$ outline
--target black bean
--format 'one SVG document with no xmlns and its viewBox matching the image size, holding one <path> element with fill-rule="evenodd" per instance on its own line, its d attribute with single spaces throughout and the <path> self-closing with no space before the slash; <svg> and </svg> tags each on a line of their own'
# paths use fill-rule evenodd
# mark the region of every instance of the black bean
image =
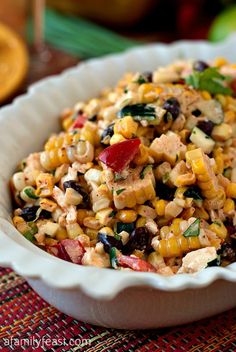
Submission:
<svg viewBox="0 0 236 352">
<path fill-rule="evenodd" d="M 159 181 L 156 185 L 156 192 L 157 196 L 161 199 L 168 200 L 173 200 L 176 189 L 177 188 L 171 188 L 164 184 L 160 182 Z"/>
<path fill-rule="evenodd" d="M 80 193 L 83 198 L 83 202 L 76 207 L 79 209 L 88 208 L 90 203 L 90 199 L 88 194 L 81 185 L 77 182 L 73 180 L 70 180 L 63 183 L 64 190 L 68 189 L 66 188 L 71 188 L 75 190 L 76 192 Z"/>
<path fill-rule="evenodd" d="M 196 116 L 194 117 L 199 117 L 201 115 L 201 111 L 198 109 L 194 109 L 196 110 L 192 111 L 192 115 Z"/>
<path fill-rule="evenodd" d="M 203 61 L 199 60 L 197 62 L 196 60 L 193 64 L 193 68 L 195 71 L 202 72 L 209 67 L 209 65 Z"/>
<path fill-rule="evenodd" d="M 20 216 L 27 222 L 34 221 L 36 218 L 36 214 L 39 208 L 39 206 L 30 206 L 32 207 L 27 207 L 23 208 L 21 213 Z"/>
<path fill-rule="evenodd" d="M 108 145 L 110 141 L 110 139 L 114 134 L 114 123 L 110 124 L 107 128 L 105 128 L 101 136 L 101 144 L 106 145 Z"/>
<path fill-rule="evenodd" d="M 236 260 L 236 252 L 235 250 L 230 243 L 224 242 L 221 247 L 217 252 L 217 253 L 221 255 L 221 258 L 231 262 L 235 262 Z"/>
<path fill-rule="evenodd" d="M 123 251 L 124 254 L 130 254 L 136 249 L 144 251 L 150 250 L 151 238 L 149 231 L 144 227 L 140 227 L 138 228 L 137 228 L 132 232 L 126 245 L 124 246 Z"/>
<path fill-rule="evenodd" d="M 145 77 L 147 82 L 152 82 L 153 78 L 153 74 L 151 71 L 147 71 L 145 72 L 141 75 Z"/>
<path fill-rule="evenodd" d="M 97 115 L 94 115 L 88 118 L 88 120 L 92 122 L 95 122 L 97 119 Z"/>
<path fill-rule="evenodd" d="M 109 253 L 112 247 L 116 247 L 116 248 L 121 250 L 123 246 L 123 244 L 121 240 L 119 240 L 112 236 L 105 234 L 99 232 L 97 237 L 99 242 L 103 243 L 105 252 Z"/>
<path fill-rule="evenodd" d="M 163 107 L 167 112 L 171 113 L 173 119 L 176 119 L 178 116 L 180 112 L 180 105 L 177 99 L 173 97 L 171 97 L 164 102 Z"/>
<path fill-rule="evenodd" d="M 46 210 L 42 209 L 40 213 L 39 218 L 46 219 L 50 219 L 51 217 L 51 212 L 50 212 Z"/>
<path fill-rule="evenodd" d="M 214 123 L 213 122 L 209 120 L 206 121 L 202 120 L 204 121 L 200 121 L 197 123 L 197 127 L 207 134 L 207 135 L 211 135 L 212 131 L 214 127 Z"/>
<path fill-rule="evenodd" d="M 123 231 L 125 231 L 129 233 L 130 234 L 135 228 L 135 224 L 134 222 L 130 223 L 126 223 L 118 222 L 117 221 L 116 230 L 118 234 Z"/>
</svg>

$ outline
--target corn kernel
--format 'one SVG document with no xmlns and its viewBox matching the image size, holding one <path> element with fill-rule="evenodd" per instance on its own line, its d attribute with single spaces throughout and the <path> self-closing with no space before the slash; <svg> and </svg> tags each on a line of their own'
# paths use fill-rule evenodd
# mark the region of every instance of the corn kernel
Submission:
<svg viewBox="0 0 236 352">
<path fill-rule="evenodd" d="M 231 183 L 228 184 L 226 189 L 226 193 L 227 197 L 232 198 L 236 198 L 236 183 L 231 182 Z"/>
<path fill-rule="evenodd" d="M 122 222 L 125 223 L 130 223 L 136 221 L 137 217 L 137 212 L 133 210 L 121 210 L 116 214 L 116 218 Z"/>
<path fill-rule="evenodd" d="M 209 219 L 209 215 L 204 208 L 196 208 L 194 213 L 194 217 L 202 219 L 207 220 Z"/>
<path fill-rule="evenodd" d="M 148 153 L 149 148 L 142 144 L 140 144 L 138 153 L 137 154 L 134 159 L 134 161 L 136 165 L 142 165 L 147 163 L 149 158 L 149 151 Z"/>
<path fill-rule="evenodd" d="M 125 116 L 124 118 L 116 120 L 114 127 L 114 134 L 120 134 L 124 137 L 127 138 L 131 138 L 135 136 L 136 136 L 137 129 L 138 127 L 138 123 L 134 121 L 132 117 L 130 116 Z"/>
<path fill-rule="evenodd" d="M 155 204 L 153 204 L 155 208 L 156 212 L 158 216 L 164 216 L 165 214 L 165 209 L 167 202 L 165 200 L 161 199 L 159 200 L 157 200 L 153 202 Z"/>
<path fill-rule="evenodd" d="M 37 178 L 36 181 L 37 191 L 36 189 L 36 194 L 40 196 L 41 197 L 47 197 L 52 195 L 54 184 L 54 180 L 53 175 L 52 175 L 48 173 L 40 173 Z"/>
<path fill-rule="evenodd" d="M 43 198 L 41 199 L 39 204 L 41 208 L 50 212 L 53 212 L 57 207 L 57 203 L 56 203 L 53 201 L 46 198 Z"/>
<path fill-rule="evenodd" d="M 209 226 L 209 229 L 215 233 L 216 233 L 216 235 L 222 239 L 225 239 L 227 236 L 227 229 L 224 225 L 222 221 L 219 220 L 213 223 Z"/>
<path fill-rule="evenodd" d="M 77 220 L 80 225 L 84 225 L 83 224 L 84 217 L 85 219 L 88 215 L 88 211 L 84 209 L 79 209 L 77 212 Z"/>
<path fill-rule="evenodd" d="M 202 97 L 206 100 L 210 100 L 212 98 L 210 93 L 207 91 L 202 91 L 201 93 Z"/>
<path fill-rule="evenodd" d="M 115 134 L 111 137 L 110 141 L 110 145 L 112 145 L 126 140 L 126 138 L 124 138 L 122 134 Z"/>
<path fill-rule="evenodd" d="M 229 214 L 235 210 L 235 205 L 233 200 L 229 198 L 227 198 L 224 205 L 223 210 L 226 214 Z"/>
<path fill-rule="evenodd" d="M 67 118 L 62 121 L 62 126 L 65 131 L 68 131 L 71 126 L 72 126 L 73 122 L 72 118 L 70 117 Z"/>
<path fill-rule="evenodd" d="M 95 243 L 93 244 L 94 243 L 90 243 L 92 247 L 93 245 L 95 246 L 97 238 L 98 231 L 90 228 L 86 228 L 85 231 L 86 234 L 90 239 L 92 242 L 94 239 Z"/>
<path fill-rule="evenodd" d="M 61 227 L 57 230 L 56 235 L 56 239 L 60 241 L 69 237 L 68 236 L 66 229 L 60 226 Z"/>
<path fill-rule="evenodd" d="M 138 89 L 139 99 L 140 102 L 143 103 L 150 103 L 154 101 L 156 99 L 157 95 L 155 88 L 154 90 L 154 85 L 151 83 L 145 83 L 141 85 L 140 85 Z"/>
<path fill-rule="evenodd" d="M 229 124 L 223 123 L 219 125 L 217 125 L 213 128 L 211 136 L 217 141 L 223 141 L 223 142 L 228 140 L 228 139 L 232 137 L 232 133 L 233 133 L 232 127 Z"/>
<path fill-rule="evenodd" d="M 68 238 L 70 239 L 74 239 L 79 235 L 83 234 L 84 233 L 82 229 L 78 223 L 73 223 L 75 224 L 70 224 L 66 225 L 66 229 L 68 234 Z"/>
<path fill-rule="evenodd" d="M 97 212 L 95 217 L 99 222 L 100 224 L 104 226 L 109 225 L 113 220 L 113 209 L 111 208 L 106 208 Z"/>
<path fill-rule="evenodd" d="M 139 228 L 140 227 L 144 227 L 146 223 L 146 218 L 145 217 L 141 217 L 137 220 L 136 225 L 136 227 Z"/>
<path fill-rule="evenodd" d="M 236 115 L 234 111 L 230 110 L 229 110 L 227 111 L 226 111 L 224 115 L 224 119 L 225 123 L 227 123 L 232 124 L 235 120 Z"/>
<path fill-rule="evenodd" d="M 166 237 L 170 232 L 170 227 L 168 226 L 165 226 L 161 227 L 160 231 L 160 235 L 162 239 L 165 239 Z"/>
<path fill-rule="evenodd" d="M 106 234 L 112 236 L 114 236 L 114 232 L 111 228 L 106 226 L 106 227 L 101 228 L 99 231 L 101 233 Z"/>
<path fill-rule="evenodd" d="M 216 67 L 220 67 L 225 65 L 229 63 L 228 62 L 225 58 L 221 57 L 219 57 L 215 59 L 213 65 Z"/>
</svg>

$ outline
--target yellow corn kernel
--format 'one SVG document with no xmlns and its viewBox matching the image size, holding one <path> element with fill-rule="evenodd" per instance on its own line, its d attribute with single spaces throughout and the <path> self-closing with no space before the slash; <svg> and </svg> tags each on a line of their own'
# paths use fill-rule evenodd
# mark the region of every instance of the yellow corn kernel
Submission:
<svg viewBox="0 0 236 352">
<path fill-rule="evenodd" d="M 137 217 L 137 212 L 133 210 L 119 210 L 116 215 L 116 218 L 120 221 L 124 223 L 130 223 L 136 221 Z"/>
<path fill-rule="evenodd" d="M 228 61 L 223 57 L 217 57 L 214 61 L 213 66 L 218 67 L 224 66 L 224 65 L 228 64 Z"/>
<path fill-rule="evenodd" d="M 137 165 L 143 165 L 148 163 L 149 155 L 149 151 L 148 153 L 149 148 L 142 144 L 140 144 L 138 153 L 137 154 L 134 159 L 134 163 Z"/>
<path fill-rule="evenodd" d="M 84 126 L 81 130 L 81 139 L 87 140 L 93 145 L 99 146 L 100 138 L 97 132 L 97 126 L 91 122 L 89 121 L 87 121 Z"/>
<path fill-rule="evenodd" d="M 187 151 L 191 151 L 196 149 L 196 145 L 192 143 L 188 143 L 190 144 L 187 144 Z"/>
<path fill-rule="evenodd" d="M 28 226 L 26 222 L 22 217 L 18 216 L 14 216 L 13 219 L 13 223 L 14 225 L 20 233 L 23 233 L 27 231 L 28 230 Z"/>
<path fill-rule="evenodd" d="M 164 226 L 168 225 L 169 221 L 170 220 L 165 217 L 159 217 L 161 218 L 157 218 L 156 221 L 157 224 L 159 228 Z"/>
<path fill-rule="evenodd" d="M 144 227 L 146 223 L 146 218 L 144 217 L 140 217 L 136 222 L 136 226 L 137 228 L 142 227 Z"/>
<path fill-rule="evenodd" d="M 85 234 L 89 237 L 91 241 L 94 240 L 95 240 L 96 242 L 97 238 L 98 231 L 90 228 L 86 228 L 85 230 Z M 91 244 L 92 246 L 92 243 Z"/>
<path fill-rule="evenodd" d="M 236 198 L 236 183 L 231 182 L 231 183 L 228 184 L 226 190 L 226 194 L 228 198 Z"/>
<path fill-rule="evenodd" d="M 113 214 L 113 209 L 109 207 L 101 210 L 97 212 L 95 217 L 99 222 L 101 225 L 105 226 L 110 224 L 113 220 L 114 215 Z"/>
<path fill-rule="evenodd" d="M 101 228 L 99 231 L 101 233 L 106 234 L 112 236 L 114 236 L 114 232 L 111 228 L 106 226 L 106 227 Z"/>
<path fill-rule="evenodd" d="M 202 159 L 198 159 L 196 160 L 192 160 L 192 167 L 193 171 L 195 174 L 200 175 L 205 174 L 207 170 L 206 169 L 204 162 L 204 160 Z"/>
<path fill-rule="evenodd" d="M 83 221 L 83 225 L 86 227 L 88 227 L 92 229 L 97 230 L 101 228 L 101 223 L 100 225 L 99 219 L 98 221 L 95 217 L 89 216 L 90 217 L 85 217 Z"/>
<path fill-rule="evenodd" d="M 141 259 L 143 258 L 144 254 L 144 252 L 140 250 L 137 249 L 136 248 L 132 254 Z"/>
<path fill-rule="evenodd" d="M 159 216 L 164 216 L 165 214 L 165 210 L 167 203 L 165 200 L 161 199 L 159 200 L 155 200 L 153 203 L 154 206 L 157 214 Z"/>
<path fill-rule="evenodd" d="M 53 170 L 59 166 L 64 163 L 69 163 L 70 161 L 67 155 L 67 152 L 65 147 L 57 149 L 55 149 L 57 148 L 42 152 L 40 156 L 40 161 L 43 168 L 49 171 Z"/>
<path fill-rule="evenodd" d="M 223 108 L 226 106 L 226 99 L 224 95 L 220 94 L 218 94 L 217 96 L 216 94 L 216 99 L 219 101 Z"/>
<path fill-rule="evenodd" d="M 163 92 L 163 88 L 160 87 L 156 87 L 155 90 L 157 94 L 159 94 Z"/>
<path fill-rule="evenodd" d="M 52 238 L 48 238 L 46 237 L 44 242 L 46 246 L 55 246 L 58 242 L 58 241 Z"/>
<path fill-rule="evenodd" d="M 215 233 L 216 233 L 216 235 L 222 239 L 225 239 L 227 237 L 228 231 L 227 233 L 227 229 L 224 225 L 222 221 L 218 220 L 216 222 L 212 223 L 209 227 L 209 229 Z"/>
<path fill-rule="evenodd" d="M 182 214 L 180 215 L 182 216 L 184 220 L 188 220 L 191 216 L 192 217 L 195 211 L 195 208 L 191 206 L 191 207 L 188 208 L 183 210 Z"/>
<path fill-rule="evenodd" d="M 180 138 L 182 143 L 187 144 L 186 141 L 187 143 L 187 139 L 190 135 L 191 133 L 188 129 L 184 129 L 180 131 L 179 134 Z"/>
<path fill-rule="evenodd" d="M 235 205 L 234 201 L 230 198 L 227 198 L 224 204 L 223 211 L 227 214 L 228 214 L 232 213 L 235 209 Z"/>
<path fill-rule="evenodd" d="M 156 98 L 157 94 L 155 88 L 154 90 L 154 85 L 151 83 L 145 83 L 141 85 L 140 85 L 138 89 L 139 99 L 141 103 L 149 103 L 153 102 Z"/>
<path fill-rule="evenodd" d="M 180 233 L 180 223 L 184 220 L 181 218 L 175 218 L 172 222 L 172 223 L 170 227 L 170 231 L 174 233 L 174 235 L 179 235 Z"/>
<path fill-rule="evenodd" d="M 137 138 L 138 137 L 145 137 L 147 134 L 148 128 L 140 125 L 140 127 L 139 125 L 136 133 Z"/>
<path fill-rule="evenodd" d="M 226 111 L 224 115 L 224 119 L 225 123 L 232 124 L 235 120 L 236 115 L 234 111 L 231 110 L 227 110 L 229 111 Z"/>
<path fill-rule="evenodd" d="M 70 239 L 74 239 L 79 235 L 80 235 L 84 233 L 82 229 L 78 223 L 73 223 L 75 224 L 70 224 L 66 225 L 66 228 L 69 240 Z"/>
<path fill-rule="evenodd" d="M 128 139 L 133 137 L 136 136 L 137 129 L 138 127 L 138 123 L 134 121 L 132 117 L 130 116 L 125 116 L 124 118 L 116 120 L 115 124 L 114 125 L 114 134 L 121 134 L 123 137 L 128 138 Z"/>
<path fill-rule="evenodd" d="M 207 220 L 209 219 L 209 215 L 204 208 L 196 208 L 194 213 L 194 217 L 202 219 Z"/>
<path fill-rule="evenodd" d="M 112 145 L 126 140 L 126 138 L 124 138 L 122 134 L 115 133 L 111 138 L 110 141 L 110 145 Z"/>
<path fill-rule="evenodd" d="M 66 229 L 60 226 L 61 227 L 57 230 L 56 235 L 56 239 L 60 241 L 69 237 L 68 236 Z"/>
<path fill-rule="evenodd" d="M 160 240 L 158 248 L 158 252 L 164 257 L 171 257 L 180 256 L 185 253 L 192 250 L 201 248 L 201 245 L 198 237 L 190 237 L 186 238 L 183 236 L 177 236 L 166 239 L 164 239 Z"/>
<path fill-rule="evenodd" d="M 73 122 L 72 117 L 68 117 L 64 119 L 63 118 L 62 124 L 62 128 L 66 131 L 68 131 L 71 126 L 73 125 L 74 121 Z"/>
<path fill-rule="evenodd" d="M 53 201 L 46 198 L 43 198 L 41 199 L 39 204 L 41 208 L 50 212 L 53 212 L 57 207 L 57 203 Z"/>
<path fill-rule="evenodd" d="M 36 183 L 37 189 L 35 193 L 39 196 L 42 197 L 47 197 L 52 195 L 54 184 L 54 180 L 53 175 L 52 175 L 48 173 L 40 173 L 37 178 L 36 181 Z"/>
<path fill-rule="evenodd" d="M 84 217 L 85 219 L 88 215 L 89 217 L 88 212 L 88 211 L 84 209 L 79 209 L 77 212 L 77 220 L 80 225 L 84 225 L 83 224 Z"/>
<path fill-rule="evenodd" d="M 207 91 L 202 91 L 201 94 L 204 100 L 205 99 L 206 100 L 210 100 L 212 98 L 210 93 Z"/>
<path fill-rule="evenodd" d="M 178 187 L 175 192 L 175 198 L 179 198 L 182 199 L 184 198 L 184 194 L 187 189 L 187 187 Z"/>
<path fill-rule="evenodd" d="M 216 174 L 223 174 L 224 168 L 224 163 L 222 150 L 221 148 L 217 148 L 213 153 L 213 154 L 215 161 L 215 170 L 214 170 Z"/>
<path fill-rule="evenodd" d="M 214 126 L 214 127 L 211 134 L 212 138 L 217 141 L 222 142 L 226 141 L 230 138 L 232 137 L 233 132 L 232 128 L 229 124 L 223 123 L 222 124 Z"/>
<path fill-rule="evenodd" d="M 168 234 L 170 233 L 170 227 L 168 226 L 163 226 L 162 228 L 161 226 L 160 233 L 160 237 L 163 239 L 165 239 Z"/>
</svg>

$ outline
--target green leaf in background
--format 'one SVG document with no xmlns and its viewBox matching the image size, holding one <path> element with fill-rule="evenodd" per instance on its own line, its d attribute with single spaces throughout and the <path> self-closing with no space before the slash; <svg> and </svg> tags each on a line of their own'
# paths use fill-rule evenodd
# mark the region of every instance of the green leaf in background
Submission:
<svg viewBox="0 0 236 352">
<path fill-rule="evenodd" d="M 215 18 L 209 32 L 208 36 L 209 40 L 213 41 L 214 42 L 220 41 L 226 38 L 231 33 L 236 31 L 236 5 L 232 5 L 225 10 Z"/>
<path fill-rule="evenodd" d="M 96 57 L 108 54 L 122 51 L 142 43 L 127 39 L 103 27 L 81 18 L 73 16 L 60 14 L 52 10 L 46 9 L 45 16 L 45 38 L 46 42 L 54 47 L 78 57 L 86 59 L 87 58 Z M 31 43 L 33 38 L 32 20 L 30 20 L 28 27 L 28 38 Z"/>
</svg>

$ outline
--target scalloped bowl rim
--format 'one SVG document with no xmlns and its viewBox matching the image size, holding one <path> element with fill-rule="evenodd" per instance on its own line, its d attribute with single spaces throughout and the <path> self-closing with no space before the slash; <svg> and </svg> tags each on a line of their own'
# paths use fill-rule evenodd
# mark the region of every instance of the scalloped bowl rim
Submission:
<svg viewBox="0 0 236 352">
<path fill-rule="evenodd" d="M 110 269 L 104 269 L 77 265 L 63 261 L 46 253 L 29 242 L 21 236 L 20 242 L 18 239 L 19 233 L 6 219 L 0 216 L 0 237 L 1 241 L 0 252 L 0 265 L 14 269 L 17 273 L 27 278 L 41 279 L 47 284 L 52 287 L 60 289 L 68 289 L 79 288 L 91 298 L 108 300 L 112 299 L 123 290 L 130 287 L 148 287 L 165 291 L 179 291 L 191 288 L 196 289 L 205 287 L 217 280 L 221 279 L 232 282 L 236 282 L 236 262 L 226 267 L 212 267 L 195 274 L 184 274 L 167 277 L 158 274 L 128 271 L 117 271 Z M 83 68 L 101 64 L 104 65 L 107 61 L 114 59 L 125 59 L 131 55 L 141 55 L 142 52 L 156 50 L 180 50 L 189 46 L 196 47 L 203 44 L 207 48 L 216 48 L 220 50 L 236 44 L 236 35 L 232 35 L 224 42 L 217 44 L 210 44 L 204 41 L 181 41 L 170 44 L 158 44 L 142 46 L 132 49 L 120 54 L 113 54 L 97 59 L 92 59 L 80 64 L 74 68 L 70 68 L 59 75 L 46 78 L 35 84 L 30 87 L 27 93 L 15 99 L 13 103 L 5 107 L 0 110 L 0 125 L 6 114 L 18 109 L 24 102 L 29 100 L 48 85 L 57 81 L 62 81 L 69 75 L 78 74 Z M 0 203 L 0 207 L 4 205 Z"/>
</svg>

